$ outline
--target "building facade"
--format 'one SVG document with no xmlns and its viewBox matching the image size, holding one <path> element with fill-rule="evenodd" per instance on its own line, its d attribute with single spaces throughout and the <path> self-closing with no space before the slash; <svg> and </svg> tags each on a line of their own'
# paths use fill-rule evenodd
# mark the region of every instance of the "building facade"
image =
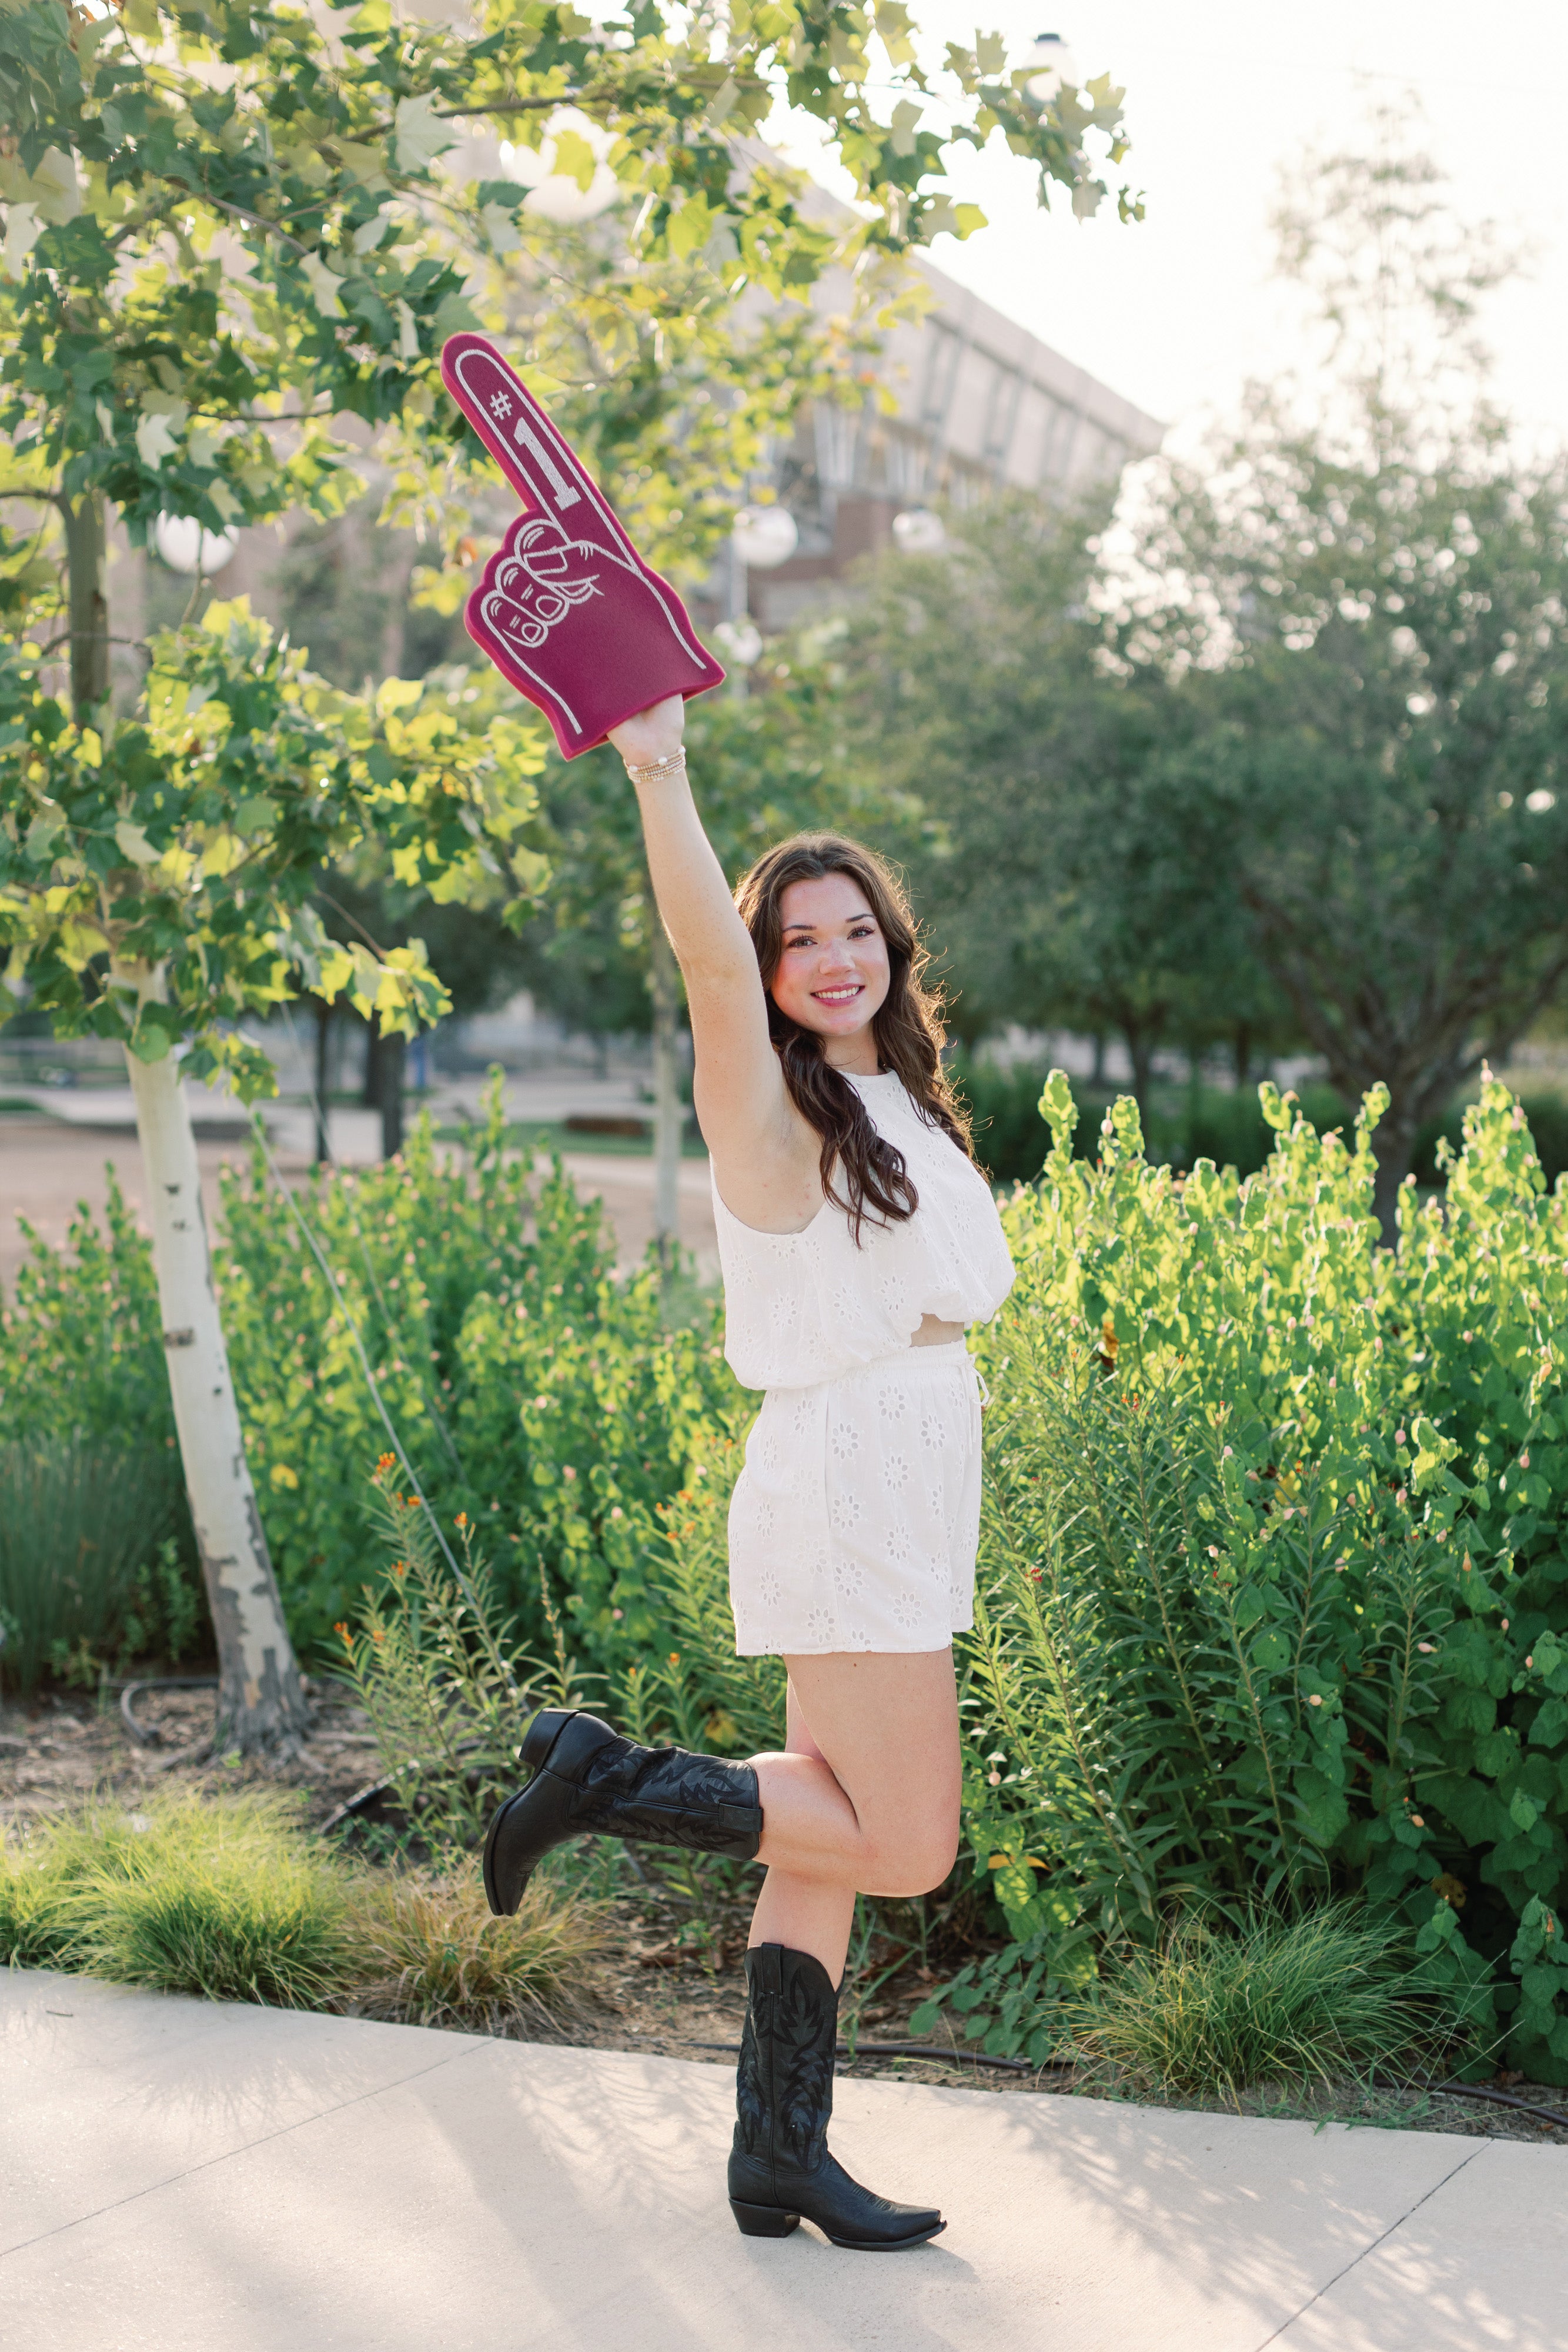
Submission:
<svg viewBox="0 0 1568 2352">
<path fill-rule="evenodd" d="M 779 568 L 747 574 L 744 598 L 751 617 L 764 631 L 785 627 L 891 537 L 895 516 L 937 504 L 966 505 L 1006 488 L 1064 496 L 1117 476 L 1127 464 L 1157 449 L 1165 426 L 920 257 L 917 264 L 933 299 L 922 318 L 895 325 L 883 342 L 878 371 L 883 399 L 872 393 L 859 410 L 824 404 L 809 407 L 776 463 L 774 489 L 794 516 L 800 534 L 796 554 Z M 714 583 L 714 603 L 723 599 L 723 583 Z"/>
</svg>

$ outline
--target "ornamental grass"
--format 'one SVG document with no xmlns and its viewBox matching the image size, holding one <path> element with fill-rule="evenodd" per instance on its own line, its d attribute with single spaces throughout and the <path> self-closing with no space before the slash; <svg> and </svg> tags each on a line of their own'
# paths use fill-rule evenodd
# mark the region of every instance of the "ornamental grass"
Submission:
<svg viewBox="0 0 1568 2352">
<path fill-rule="evenodd" d="M 575 1979 L 603 1940 L 600 1907 L 538 1881 L 515 1919 L 491 1919 L 472 1860 L 444 1872 L 387 1874 L 350 1866 L 301 1826 L 297 1801 L 285 1791 L 247 1790 L 214 1797 L 192 1789 L 162 1790 L 132 1810 L 98 1802 L 0 1841 L 0 1962 L 56 1969 L 163 1992 L 302 2009 L 345 2010 L 401 2021 L 499 2032 L 526 2020 L 542 2022 L 572 2000 Z"/>
<path fill-rule="evenodd" d="M 1395 1963 L 1396 1925 L 1368 1920 L 1343 1906 L 1331 1906 L 1291 1918 L 1254 1913 L 1239 1930 L 1227 1930 L 1190 1916 L 1175 1927 L 1156 1953 L 1137 1952 L 1109 1971 L 1074 2025 L 1072 2042 L 1082 2057 L 1105 2063 L 1138 2089 L 1238 2101 L 1245 2089 L 1263 2084 L 1331 2083 L 1397 2058 L 1433 2028 L 1432 2008 Z"/>
<path fill-rule="evenodd" d="M 453 1873 L 415 1872 L 361 1878 L 350 1899 L 350 1918 L 356 2011 L 361 2014 L 413 2024 L 498 2033 L 521 2025 L 549 2025 L 580 2004 L 583 1967 L 604 1947 L 607 1916 L 603 1906 L 556 1889 L 548 1880 L 532 1879 L 516 1916 L 497 1919 L 489 1913 L 476 1868 L 471 1864 Z"/>
</svg>

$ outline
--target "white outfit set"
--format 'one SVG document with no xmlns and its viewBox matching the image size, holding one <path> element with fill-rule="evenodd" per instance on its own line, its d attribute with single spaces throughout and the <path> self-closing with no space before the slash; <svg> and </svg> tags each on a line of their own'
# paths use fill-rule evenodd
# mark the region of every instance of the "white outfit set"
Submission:
<svg viewBox="0 0 1568 2352">
<path fill-rule="evenodd" d="M 766 1390 L 729 1513 L 730 1589 L 738 1654 L 936 1651 L 971 1624 L 980 1497 L 980 1402 L 977 1370 L 963 1341 L 916 1348 L 910 1341 L 925 1315 L 964 1324 L 993 1316 L 1013 1284 L 1012 1265 L 988 1184 L 947 1134 L 925 1119 L 896 1075 L 850 1078 L 879 1134 L 901 1151 L 919 1202 L 909 1220 L 882 1222 L 868 1209 L 857 1245 L 846 1211 L 831 1202 L 798 1234 L 762 1233 L 739 1223 L 713 1187 L 727 1315 L 726 1357 L 744 1387 Z"/>
</svg>

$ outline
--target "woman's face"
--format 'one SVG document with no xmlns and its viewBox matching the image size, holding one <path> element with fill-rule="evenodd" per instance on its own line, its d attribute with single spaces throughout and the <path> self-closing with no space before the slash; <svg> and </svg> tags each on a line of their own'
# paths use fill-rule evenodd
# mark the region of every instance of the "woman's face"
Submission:
<svg viewBox="0 0 1568 2352">
<path fill-rule="evenodd" d="M 802 1027 L 831 1038 L 850 1037 L 864 1028 L 887 998 L 891 977 L 886 942 L 862 887 L 849 875 L 835 873 L 820 879 L 793 882 L 781 894 L 782 948 L 769 992 L 779 1009 Z"/>
</svg>

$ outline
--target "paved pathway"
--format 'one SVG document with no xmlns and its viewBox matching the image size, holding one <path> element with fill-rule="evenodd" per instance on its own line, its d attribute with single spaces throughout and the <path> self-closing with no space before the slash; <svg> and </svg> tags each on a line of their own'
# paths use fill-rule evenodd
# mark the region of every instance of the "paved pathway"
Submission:
<svg viewBox="0 0 1568 2352">
<path fill-rule="evenodd" d="M 1562 2151 L 1453 2137 L 1142 2111 L 1095 2101 L 842 2082 L 834 2143 L 845 2162 L 886 2191 L 941 2200 L 951 2225 L 930 2247 L 882 2259 L 833 2250 L 807 2227 L 784 2242 L 742 2241 L 722 2199 L 733 2083 L 727 2067 L 461 2037 L 359 2021 L 160 1998 L 37 1972 L 0 1973 L 0 2305 L 5 2340 L 34 2352 L 1559 2352 L 1567 2340 L 1568 2233 Z"/>
</svg>

